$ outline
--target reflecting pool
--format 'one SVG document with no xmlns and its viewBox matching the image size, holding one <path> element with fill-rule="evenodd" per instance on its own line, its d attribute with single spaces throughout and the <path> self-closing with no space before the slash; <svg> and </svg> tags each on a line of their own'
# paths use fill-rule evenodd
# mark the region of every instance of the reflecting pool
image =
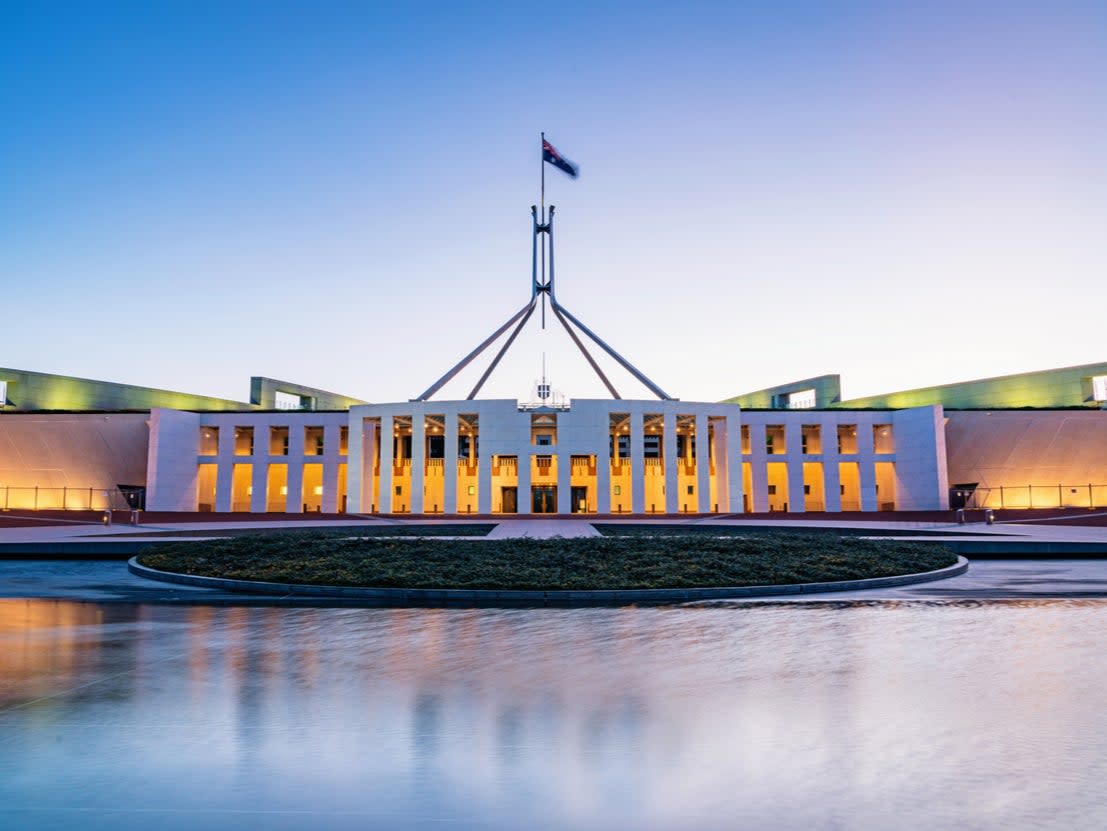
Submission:
<svg viewBox="0 0 1107 831">
<path fill-rule="evenodd" d="M 14 599 L 0 602 L 0 823 L 11 829 L 383 828 L 676 829 L 1107 828 L 1107 661 L 1103 656 L 1107 600 L 746 604 L 585 610 L 345 610 L 139 606 Z"/>
</svg>

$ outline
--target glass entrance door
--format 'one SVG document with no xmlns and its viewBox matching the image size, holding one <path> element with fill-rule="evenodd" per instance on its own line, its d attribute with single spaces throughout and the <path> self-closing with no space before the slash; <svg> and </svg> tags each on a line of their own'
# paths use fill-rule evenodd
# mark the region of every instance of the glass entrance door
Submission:
<svg viewBox="0 0 1107 831">
<path fill-rule="evenodd" d="M 557 490 L 556 486 L 532 486 L 532 513 L 557 513 Z"/>
<path fill-rule="evenodd" d="M 572 500 L 571 511 L 577 513 L 587 512 L 587 494 L 588 490 L 587 486 L 574 486 L 571 490 L 571 502 Z"/>
</svg>

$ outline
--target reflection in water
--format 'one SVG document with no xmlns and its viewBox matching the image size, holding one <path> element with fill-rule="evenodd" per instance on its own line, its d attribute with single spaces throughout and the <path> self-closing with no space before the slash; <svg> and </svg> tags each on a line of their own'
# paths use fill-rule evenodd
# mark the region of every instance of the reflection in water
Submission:
<svg viewBox="0 0 1107 831">
<path fill-rule="evenodd" d="M 1107 774 L 1107 718 L 1101 697 L 1107 674 L 1101 651 L 1106 603 L 1100 601 L 718 604 L 662 609 L 560 610 L 325 610 L 103 606 L 32 600 L 0 600 L 0 800 L 24 828 L 82 827 L 254 827 L 416 828 L 441 824 L 497 828 L 888 828 L 909 821 L 910 827 L 1103 827 L 1107 818 L 1098 789 Z"/>
</svg>

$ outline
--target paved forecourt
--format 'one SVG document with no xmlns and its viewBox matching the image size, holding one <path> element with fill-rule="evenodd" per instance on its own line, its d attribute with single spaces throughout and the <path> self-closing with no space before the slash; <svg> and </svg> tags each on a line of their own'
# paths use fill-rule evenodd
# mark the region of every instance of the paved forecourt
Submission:
<svg viewBox="0 0 1107 831">
<path fill-rule="evenodd" d="M 604 519 L 603 524 L 666 525 L 696 526 L 697 531 L 714 526 L 742 526 L 763 531 L 771 527 L 818 530 L 862 529 L 873 537 L 885 532 L 907 540 L 915 530 L 923 541 L 943 540 L 956 549 L 972 543 L 994 547 L 991 557 L 1001 558 L 1005 549 L 1021 559 L 974 560 L 966 574 L 929 584 L 834 593 L 833 600 L 870 599 L 1031 598 L 1036 597 L 1107 598 L 1107 559 L 1094 559 L 1107 556 L 1107 527 L 1100 522 L 1104 512 L 1086 514 L 1082 525 L 1080 515 L 994 524 L 942 522 L 803 520 L 761 517 L 752 519 L 663 517 L 631 520 Z M 267 604 L 272 600 L 249 594 L 151 581 L 129 574 L 124 560 L 152 543 L 178 539 L 196 539 L 196 532 L 218 536 L 220 531 L 264 527 L 271 530 L 347 527 L 355 534 L 358 527 L 402 526 L 409 523 L 399 518 L 345 518 L 340 521 L 229 521 L 174 522 L 136 526 L 73 523 L 0 527 L 0 599 L 41 597 L 96 602 L 157 603 Z M 597 535 L 592 518 L 531 518 L 500 521 L 488 538 L 528 537 L 545 538 Z M 421 520 L 416 524 L 459 523 L 459 519 Z M 819 599 L 812 595 L 792 595 L 790 603 Z M 470 521 L 487 524 L 489 517 Z"/>
</svg>

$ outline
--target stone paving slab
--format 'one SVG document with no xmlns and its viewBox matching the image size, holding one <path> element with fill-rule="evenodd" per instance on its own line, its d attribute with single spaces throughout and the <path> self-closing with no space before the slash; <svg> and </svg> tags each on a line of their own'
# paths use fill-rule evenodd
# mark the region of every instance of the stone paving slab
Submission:
<svg viewBox="0 0 1107 831">
<path fill-rule="evenodd" d="M 601 536 L 590 523 L 581 521 L 549 519 L 550 520 L 509 520 L 501 522 L 487 535 L 486 539 L 523 538 L 576 538 Z"/>
</svg>

